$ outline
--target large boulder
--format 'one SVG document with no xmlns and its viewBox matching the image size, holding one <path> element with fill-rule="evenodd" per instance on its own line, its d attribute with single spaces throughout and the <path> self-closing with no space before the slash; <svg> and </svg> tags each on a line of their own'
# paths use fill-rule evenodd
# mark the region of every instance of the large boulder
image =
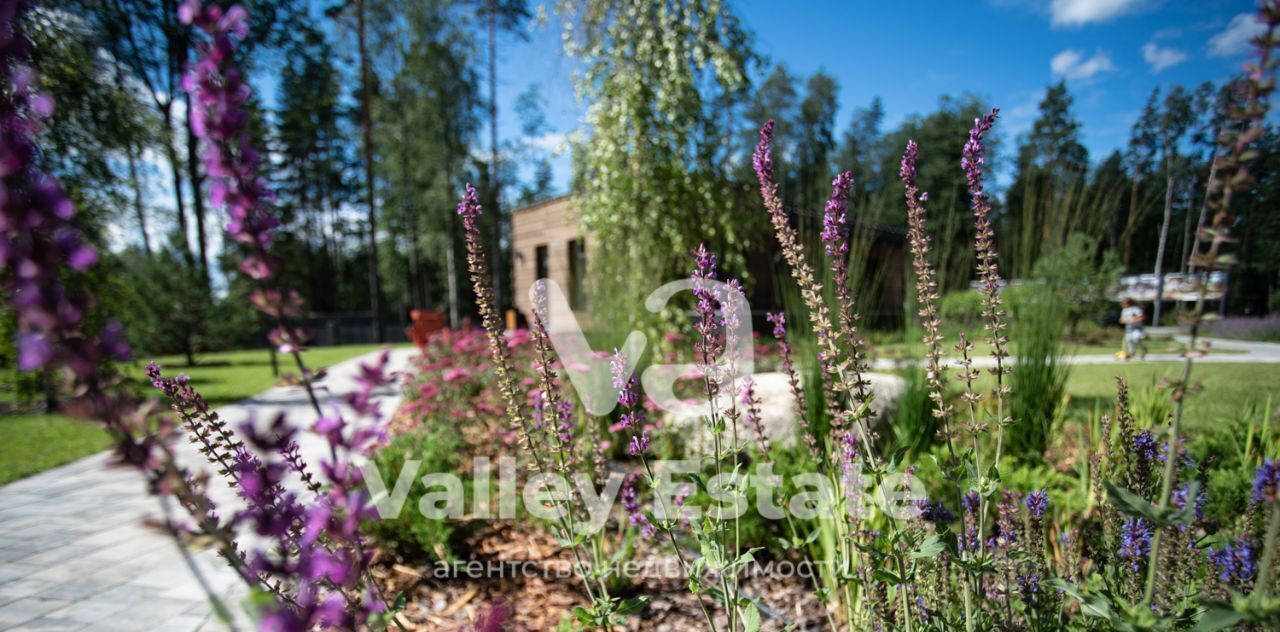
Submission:
<svg viewBox="0 0 1280 632">
<path fill-rule="evenodd" d="M 772 444 L 780 446 L 793 446 L 798 437 L 796 417 L 794 411 L 794 401 L 786 373 L 772 372 L 754 374 L 755 391 L 761 402 L 761 416 L 767 437 Z M 699 405 L 686 406 L 677 411 L 664 413 L 662 419 L 666 427 L 687 438 L 686 449 L 696 451 L 713 445 L 704 419 L 710 414 L 710 406 L 704 402 Z M 905 388 L 905 381 L 896 375 L 880 373 L 867 373 L 865 377 L 873 394 L 871 423 L 873 428 L 895 410 Z M 746 414 L 741 401 L 741 382 L 737 393 L 722 393 L 717 399 L 717 410 L 724 411 L 735 405 Z M 737 437 L 742 444 L 754 441 L 755 436 L 752 430 L 740 424 Z"/>
</svg>

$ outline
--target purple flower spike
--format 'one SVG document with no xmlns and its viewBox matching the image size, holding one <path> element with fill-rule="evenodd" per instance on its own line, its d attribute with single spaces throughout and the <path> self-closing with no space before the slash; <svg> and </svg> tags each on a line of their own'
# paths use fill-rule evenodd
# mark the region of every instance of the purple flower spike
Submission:
<svg viewBox="0 0 1280 632">
<path fill-rule="evenodd" d="M 1027 495 L 1023 502 L 1033 518 L 1037 519 L 1041 519 L 1045 511 L 1048 507 L 1050 503 L 1049 498 L 1045 490 L 1038 490 Z"/>
<path fill-rule="evenodd" d="M 1267 458 L 1261 466 L 1256 471 L 1253 489 L 1253 500 L 1273 505 L 1280 496 L 1280 462 Z"/>
</svg>

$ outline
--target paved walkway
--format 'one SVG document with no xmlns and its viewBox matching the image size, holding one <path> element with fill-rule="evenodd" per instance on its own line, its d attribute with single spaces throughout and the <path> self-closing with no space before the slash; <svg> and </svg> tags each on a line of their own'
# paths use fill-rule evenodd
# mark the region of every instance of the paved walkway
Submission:
<svg viewBox="0 0 1280 632">
<path fill-rule="evenodd" d="M 1209 353 L 1196 361 L 1202 363 L 1254 363 L 1271 364 L 1280 363 L 1280 344 L 1274 343 L 1243 341 L 1214 338 L 1200 338 L 1201 343 L 1207 342 L 1209 346 Z M 1123 364 L 1114 354 L 1088 354 L 1065 356 L 1067 363 L 1077 365 Z M 1181 362 L 1186 358 L 1180 353 L 1151 353 L 1143 360 L 1132 360 L 1131 363 L 1150 362 Z M 882 358 L 874 361 L 873 368 L 877 370 L 890 370 L 903 364 L 904 361 Z M 986 355 L 979 355 L 973 359 L 973 366 L 981 368 L 994 367 L 994 359 Z M 957 360 L 953 358 L 944 358 L 943 363 L 948 366 L 957 366 Z M 1184 344 L 1187 340 L 1187 336 L 1176 334 L 1175 339 Z"/>
<path fill-rule="evenodd" d="M 0 630 L 125 631 L 187 632 L 197 630 L 224 630 L 226 626 L 212 617 L 207 599 L 171 538 L 145 524 L 164 515 L 157 499 L 146 494 L 141 477 L 133 470 L 109 467 L 109 455 L 105 452 L 0 487 Z M 308 427 L 316 418 L 301 387 L 279 387 L 218 412 L 235 426 L 253 414 L 265 420 L 282 411 L 298 427 Z M 195 552 L 195 562 L 232 611 L 241 611 L 243 589 L 235 576 L 211 550 Z M 374 353 L 334 365 L 321 383 L 326 407 L 340 403 L 340 396 L 354 389 L 359 363 L 373 359 Z M 392 413 L 400 400 L 399 388 L 387 387 L 376 393 L 384 416 Z M 389 368 L 396 371 L 406 366 L 415 349 L 393 349 Z M 179 460 L 190 465 L 204 464 L 203 458 L 183 441 Z M 233 491 L 219 485 L 214 498 L 224 507 L 233 501 Z M 317 455 L 321 445 L 319 441 L 302 444 L 304 455 Z"/>
</svg>

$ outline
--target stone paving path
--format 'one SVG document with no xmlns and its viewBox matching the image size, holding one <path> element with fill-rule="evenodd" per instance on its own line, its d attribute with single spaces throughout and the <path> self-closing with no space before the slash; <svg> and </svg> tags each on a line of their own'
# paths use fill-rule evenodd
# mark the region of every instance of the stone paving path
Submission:
<svg viewBox="0 0 1280 632">
<path fill-rule="evenodd" d="M 133 470 L 109 467 L 109 454 L 101 453 L 0 487 L 0 630 L 186 632 L 224 629 L 228 627 L 213 617 L 207 599 L 171 538 L 145 524 L 164 516 L 158 499 L 147 494 L 141 477 Z M 301 387 L 278 387 L 218 412 L 235 426 L 255 413 L 258 419 L 269 419 L 281 411 L 297 427 L 308 427 L 316 417 Z M 193 551 L 196 565 L 232 611 L 239 611 L 244 590 L 232 572 L 211 550 Z M 354 378 L 361 362 L 370 362 L 375 353 L 334 365 L 321 382 L 323 406 L 338 405 L 343 394 L 356 389 Z M 387 386 L 376 393 L 383 415 L 390 415 L 401 400 L 399 388 Z M 389 370 L 403 369 L 416 349 L 392 350 Z M 190 466 L 203 464 L 203 458 L 185 441 L 179 459 Z M 223 509 L 235 498 L 231 490 L 221 485 L 213 494 Z M 318 462 L 319 439 L 302 445 L 303 453 Z"/>
<path fill-rule="evenodd" d="M 1201 337 L 1199 340 L 1210 345 L 1208 354 L 1195 361 L 1199 363 L 1239 363 L 1272 364 L 1280 363 L 1280 344 Z M 1112 354 L 1065 355 L 1066 363 L 1074 365 L 1124 364 Z M 1183 362 L 1185 357 L 1180 353 L 1150 353 L 1142 360 L 1131 360 L 1136 363 L 1147 362 Z M 874 370 L 890 370 L 907 362 L 882 358 L 873 363 Z M 980 368 L 989 368 L 995 365 L 994 359 L 986 355 L 980 355 L 973 358 L 973 366 Z M 956 367 L 959 361 L 954 358 L 943 358 L 943 365 Z M 1188 337 L 1180 334 L 1174 337 L 1180 342 L 1185 343 Z M 920 362 L 913 358 L 910 362 Z"/>
</svg>

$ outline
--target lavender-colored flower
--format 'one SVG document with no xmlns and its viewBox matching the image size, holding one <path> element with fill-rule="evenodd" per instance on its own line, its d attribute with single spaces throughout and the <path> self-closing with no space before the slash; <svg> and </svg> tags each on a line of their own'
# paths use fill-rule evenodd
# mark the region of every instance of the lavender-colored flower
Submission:
<svg viewBox="0 0 1280 632">
<path fill-rule="evenodd" d="M 1121 546 L 1117 554 L 1119 558 L 1129 561 L 1130 567 L 1134 572 L 1138 571 L 1140 562 L 1146 559 L 1150 551 L 1151 538 L 1153 534 L 1152 528 L 1144 519 L 1134 517 L 1126 520 L 1121 527 Z"/>
<path fill-rule="evenodd" d="M 746 424 L 754 433 L 761 456 L 765 459 L 770 452 L 770 445 L 765 431 L 761 409 L 762 403 L 755 390 L 755 383 L 753 378 L 749 376 L 743 380 L 741 392 L 741 402 L 746 412 L 745 418 Z"/>
<path fill-rule="evenodd" d="M 248 33 L 248 13 L 239 5 L 224 10 L 216 4 L 201 6 L 197 0 L 186 0 L 179 13 L 180 18 L 204 31 L 209 39 L 196 42 L 198 59 L 187 68 L 181 84 L 191 97 L 191 129 L 202 142 L 201 156 L 209 181 L 209 201 L 214 208 L 223 208 L 228 215 L 227 230 L 232 240 L 244 246 L 245 252 L 238 269 L 257 283 L 250 301 L 258 309 L 277 320 L 277 327 L 269 336 L 282 349 L 291 353 L 303 344 L 303 331 L 284 324 L 284 319 L 298 315 L 301 305 L 300 295 L 294 290 L 276 286 L 273 281 L 282 263 L 270 250 L 279 223 L 272 211 L 274 196 L 265 178 L 259 174 L 261 156 L 253 149 L 248 125 L 250 118 L 247 107 L 251 92 L 247 79 L 236 65 L 235 48 Z"/>
<path fill-rule="evenodd" d="M 976 550 L 980 544 L 978 531 L 979 513 L 982 503 L 982 497 L 975 492 L 969 491 L 962 496 L 961 505 L 963 510 L 964 538 L 962 545 L 967 550 Z"/>
<path fill-rule="evenodd" d="M 32 371 L 55 365 L 67 366 L 82 383 L 96 379 L 98 366 L 106 359 L 128 360 L 128 348 L 119 341 L 107 346 L 103 340 L 86 337 L 81 330 L 82 321 L 93 305 L 89 293 L 68 289 L 63 278 L 65 271 L 83 272 L 95 264 L 98 258 L 75 223 L 75 207 L 54 178 L 38 169 L 36 136 L 53 111 L 53 101 L 48 95 L 37 91 L 38 72 L 31 66 L 31 49 L 22 28 L 30 7 L 27 2 L 7 2 L 0 16 L 0 125 L 0 228 L 5 233 L 0 245 L 0 282 L 8 305 L 17 314 L 16 350 L 19 370 Z"/>
<path fill-rule="evenodd" d="M 632 456 L 639 456 L 645 454 L 649 447 L 650 439 L 646 427 L 647 421 L 643 406 L 639 406 L 639 393 L 637 379 L 627 372 L 627 360 L 620 350 L 616 350 L 610 362 L 614 387 L 619 389 L 618 403 L 623 407 L 619 422 L 613 428 L 617 430 L 628 429 L 630 434 L 628 445 L 628 453 Z"/>
<path fill-rule="evenodd" d="M 1256 471 L 1253 489 L 1253 499 L 1258 502 L 1263 502 L 1269 504 L 1274 504 L 1280 496 L 1280 461 L 1274 461 L 1268 457 Z"/>
<path fill-rule="evenodd" d="M 997 546 L 1010 547 L 1020 540 L 1019 527 L 1022 523 L 1019 507 L 1021 499 L 1018 493 L 1006 490 L 1001 493 L 1001 501 L 997 503 L 997 524 L 998 532 L 992 543 Z"/>
<path fill-rule="evenodd" d="M 847 219 L 846 215 L 848 208 L 847 198 L 853 182 L 851 172 L 845 171 L 836 176 L 832 183 L 833 190 L 829 200 L 824 207 L 823 228 L 820 236 L 825 246 L 826 254 L 847 264 L 847 256 L 849 251 Z"/>
<path fill-rule="evenodd" d="M 631 526 L 640 528 L 642 537 L 650 538 L 656 533 L 656 529 L 641 509 L 637 496 L 636 484 L 641 476 L 639 472 L 633 472 L 625 478 L 621 494 L 621 499 L 624 509 L 628 515 Z"/>
<path fill-rule="evenodd" d="M 1239 586 L 1253 579 L 1257 569 L 1253 544 L 1246 536 L 1239 536 L 1232 542 L 1228 542 L 1218 549 L 1211 547 L 1206 550 L 1206 555 L 1218 573 L 1219 580 Z"/>
<path fill-rule="evenodd" d="M 722 356 L 726 342 L 723 337 L 722 332 L 727 326 L 722 317 L 721 302 L 709 282 L 717 279 L 716 257 L 706 249 L 705 244 L 700 244 L 693 252 L 694 268 L 691 277 L 698 318 L 694 326 L 697 337 L 695 344 L 695 359 L 700 368 L 713 384 L 716 380 L 716 375 L 711 369 Z"/>
<path fill-rule="evenodd" d="M 950 524 L 955 518 L 954 514 L 946 508 L 944 504 L 940 502 L 931 502 L 926 499 L 917 499 L 916 506 L 920 513 L 920 518 L 937 526 L 940 527 Z"/>
<path fill-rule="evenodd" d="M 1153 434 L 1150 430 L 1142 430 L 1134 437 L 1133 446 L 1133 453 L 1137 458 L 1148 462 L 1152 462 L 1156 460 L 1160 454 L 1161 449 L 1161 445 L 1155 438 Z"/>
<path fill-rule="evenodd" d="M 813 332 L 818 342 L 818 356 L 824 375 L 837 391 L 856 394 L 859 402 L 867 400 L 865 390 L 867 384 L 863 378 L 864 364 L 860 356 L 861 338 L 852 332 L 852 327 L 843 323 L 846 310 L 841 306 L 842 329 L 851 332 L 849 336 L 844 336 L 834 327 L 830 309 L 823 299 L 823 287 L 817 281 L 800 242 L 798 234 L 791 224 L 778 192 L 778 185 L 774 178 L 771 151 L 774 122 L 769 120 L 760 131 L 760 140 L 753 155 L 753 162 L 760 188 L 760 192 L 781 250 L 808 309 Z M 870 437 L 870 433 L 856 412 L 864 410 L 859 406 L 852 409 L 838 406 L 830 406 L 831 428 L 839 432 L 852 421 L 865 436 Z M 866 455 L 873 466 L 878 465 L 874 453 Z M 849 338 L 850 345 L 842 345 L 841 337 Z"/>
<path fill-rule="evenodd" d="M 793 401 L 793 413 L 801 428 L 801 435 L 815 463 L 822 462 L 816 439 L 809 425 L 804 394 L 800 378 L 795 366 L 792 349 L 787 337 L 786 322 L 785 315 L 781 312 L 767 314 L 766 318 L 773 326 L 772 332 L 778 344 Z"/>
<path fill-rule="evenodd" d="M 1020 593 L 1023 599 L 1034 604 L 1038 600 L 1040 592 L 1040 580 L 1039 576 L 1031 573 L 1026 573 L 1017 575 L 1017 581 Z"/>
<path fill-rule="evenodd" d="M 1191 484 L 1187 483 L 1175 490 L 1174 490 L 1172 498 L 1174 505 L 1181 510 L 1186 510 L 1189 497 Z M 1203 520 L 1204 516 L 1204 509 L 1207 505 L 1209 499 L 1203 489 L 1199 489 L 1193 503 L 1193 509 L 1196 520 Z M 1180 525 L 1180 527 L 1185 529 L 1187 525 Z"/>
<path fill-rule="evenodd" d="M 1029 494 L 1024 498 L 1023 503 L 1034 520 L 1041 520 L 1050 503 L 1049 498 L 1045 490 L 1038 490 Z"/>
</svg>

